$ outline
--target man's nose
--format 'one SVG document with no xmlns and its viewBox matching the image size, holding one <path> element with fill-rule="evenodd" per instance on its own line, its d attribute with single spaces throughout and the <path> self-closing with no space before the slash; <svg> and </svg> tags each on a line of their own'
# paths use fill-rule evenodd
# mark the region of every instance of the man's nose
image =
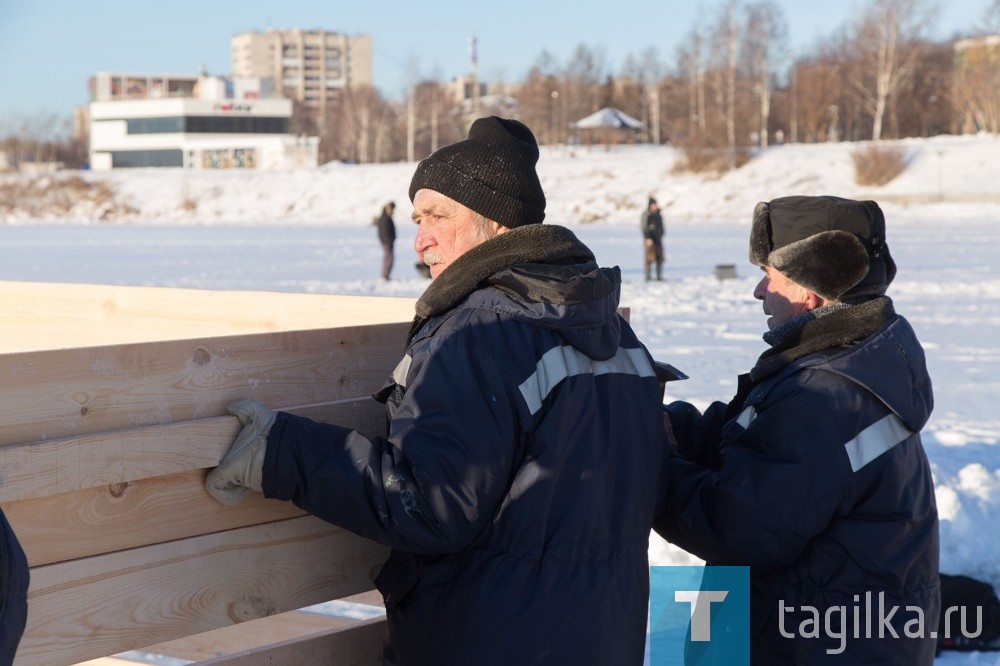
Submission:
<svg viewBox="0 0 1000 666">
<path fill-rule="evenodd" d="M 755 287 L 753 294 L 754 298 L 759 300 L 763 300 L 766 292 L 766 283 L 767 279 L 766 276 L 760 280 Z"/>
<path fill-rule="evenodd" d="M 428 235 L 426 234 L 422 225 L 419 225 L 417 231 L 414 241 L 414 248 L 416 252 L 420 253 L 430 245 Z"/>
</svg>

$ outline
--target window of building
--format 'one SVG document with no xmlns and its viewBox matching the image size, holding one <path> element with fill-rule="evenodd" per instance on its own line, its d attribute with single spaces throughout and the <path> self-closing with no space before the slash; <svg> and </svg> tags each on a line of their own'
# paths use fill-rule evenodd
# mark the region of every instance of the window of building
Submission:
<svg viewBox="0 0 1000 666">
<path fill-rule="evenodd" d="M 244 116 L 192 116 L 185 118 L 185 132 L 198 133 L 241 133 L 264 134 L 288 134 L 288 118 Z"/>
<path fill-rule="evenodd" d="M 258 134 L 288 134 L 289 119 L 281 117 L 237 116 L 188 116 L 186 117 L 138 118 L 126 120 L 128 135 L 172 133 L 235 133 Z"/>
<path fill-rule="evenodd" d="M 127 135 L 142 134 L 178 133 L 183 131 L 183 118 L 179 117 L 160 117 L 158 118 L 135 118 L 126 120 L 127 130 Z"/>
<path fill-rule="evenodd" d="M 221 149 L 212 149 L 201 151 L 201 168 L 211 169 L 250 168 L 256 168 L 256 150 L 249 148 L 234 149 L 229 147 Z"/>
<path fill-rule="evenodd" d="M 169 150 L 111 151 L 112 168 L 135 168 L 158 167 L 183 167 L 183 152 L 177 148 Z"/>
</svg>

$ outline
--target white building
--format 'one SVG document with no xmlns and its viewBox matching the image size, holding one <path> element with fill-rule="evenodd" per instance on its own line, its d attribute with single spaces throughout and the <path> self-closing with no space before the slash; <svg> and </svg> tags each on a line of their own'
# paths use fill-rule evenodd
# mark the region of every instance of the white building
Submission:
<svg viewBox="0 0 1000 666">
<path fill-rule="evenodd" d="M 318 137 L 293 137 L 289 132 L 292 109 L 292 100 L 270 97 L 270 83 L 259 79 L 230 79 L 202 76 L 192 82 L 184 77 L 148 77 L 99 74 L 95 79 L 94 100 L 90 105 L 90 165 L 93 170 L 146 167 L 231 168 L 277 169 L 316 166 L 318 162 Z M 146 81 L 145 86 L 123 84 L 130 80 L 135 83 Z"/>
</svg>

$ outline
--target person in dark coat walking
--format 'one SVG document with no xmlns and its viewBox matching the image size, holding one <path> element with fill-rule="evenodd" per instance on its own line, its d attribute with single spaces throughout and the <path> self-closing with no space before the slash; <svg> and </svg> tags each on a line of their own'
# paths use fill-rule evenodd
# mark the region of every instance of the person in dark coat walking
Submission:
<svg viewBox="0 0 1000 666">
<path fill-rule="evenodd" d="M 640 226 L 643 237 L 644 247 L 644 275 L 646 282 L 651 280 L 652 268 L 655 264 L 656 280 L 662 280 L 662 271 L 664 260 L 663 246 L 664 226 L 661 212 L 655 198 L 649 197 L 647 208 L 641 215 Z"/>
<path fill-rule="evenodd" d="M 666 509 L 656 519 L 655 530 L 669 541 L 715 565 L 750 566 L 751 663 L 772 666 L 787 664 L 933 664 L 939 611 L 938 522 L 931 470 L 919 436 L 933 408 L 933 395 L 922 347 L 909 323 L 897 313 L 885 293 L 897 270 L 886 243 L 884 215 L 875 202 L 826 197 L 792 196 L 758 204 L 753 214 L 749 258 L 765 272 L 754 292 L 769 320 L 765 341 L 771 346 L 739 381 L 736 397 L 729 403 L 715 402 L 702 413 L 690 404 L 676 401 L 665 408 L 678 456 L 669 458 Z M 690 642 L 689 657 L 705 646 Z"/>
<path fill-rule="evenodd" d="M 532 132 L 519 121 L 490 117 L 474 121 L 467 139 L 440 149 L 418 165 L 409 189 L 418 228 L 414 247 L 433 279 L 419 300 L 404 356 L 377 398 L 387 402 L 388 436 L 369 438 L 347 428 L 272 411 L 253 399 L 231 407 L 245 426 L 225 459 L 207 478 L 207 489 L 222 503 L 232 503 L 252 489 L 293 503 L 325 520 L 392 547 L 391 554 L 375 581 L 385 600 L 388 628 L 384 664 L 626 664 L 643 664 L 649 593 L 648 539 L 658 498 L 662 461 L 667 454 L 659 385 L 650 355 L 618 312 L 620 269 L 599 267 L 592 252 L 565 227 L 542 224 L 546 202 L 535 168 L 540 153 Z"/>
<path fill-rule="evenodd" d="M 391 200 L 383 208 L 379 217 L 374 221 L 377 226 L 378 237 L 383 249 L 383 257 L 381 273 L 382 279 L 389 280 L 394 261 L 394 243 L 396 239 L 396 228 L 392 217 L 395 209 L 395 203 Z"/>
<path fill-rule="evenodd" d="M 12 664 L 13 660 L 26 624 L 27 616 L 27 591 L 29 580 L 29 569 L 24 553 L 5 515 L 0 510 L 0 664 Z"/>
</svg>

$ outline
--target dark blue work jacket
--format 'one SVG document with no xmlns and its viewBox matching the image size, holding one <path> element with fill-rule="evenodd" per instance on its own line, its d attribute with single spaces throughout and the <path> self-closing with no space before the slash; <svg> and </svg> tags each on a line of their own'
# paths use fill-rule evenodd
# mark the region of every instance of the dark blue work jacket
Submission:
<svg viewBox="0 0 1000 666">
<path fill-rule="evenodd" d="M 263 474 L 264 494 L 288 500 L 330 522 L 392 547 L 391 556 L 376 580 L 387 607 L 389 633 L 383 657 L 388 664 L 642 664 L 648 601 L 648 542 L 665 451 L 659 390 L 649 354 L 617 312 L 620 284 L 618 269 L 601 269 L 584 256 L 512 264 L 490 273 L 448 307 L 417 320 L 404 356 L 383 394 L 387 401 L 389 436 L 369 439 L 352 430 L 280 413 L 269 437 Z M 522 235 L 541 252 L 567 237 L 549 225 L 535 225 L 530 235 L 516 229 L 500 237 L 514 256 L 523 256 Z M 488 241 L 477 248 L 491 259 L 502 253 Z M 459 267 L 453 264 L 437 280 Z"/>
<path fill-rule="evenodd" d="M 732 404 L 714 403 L 702 415 L 688 403 L 674 403 L 666 407 L 683 455 L 669 459 L 666 509 L 654 526 L 663 537 L 713 564 L 751 566 L 751 647 L 753 664 L 932 664 L 939 609 L 938 572 L 938 524 L 931 470 L 919 434 L 932 411 L 932 391 L 921 347 L 910 325 L 883 298 L 881 326 L 860 341 L 801 356 L 760 381 L 746 383 Z M 916 633 L 921 619 L 923 638 L 907 637 Z M 818 614 L 819 627 L 808 622 Z M 898 610 L 882 623 L 894 606 Z"/>
</svg>

